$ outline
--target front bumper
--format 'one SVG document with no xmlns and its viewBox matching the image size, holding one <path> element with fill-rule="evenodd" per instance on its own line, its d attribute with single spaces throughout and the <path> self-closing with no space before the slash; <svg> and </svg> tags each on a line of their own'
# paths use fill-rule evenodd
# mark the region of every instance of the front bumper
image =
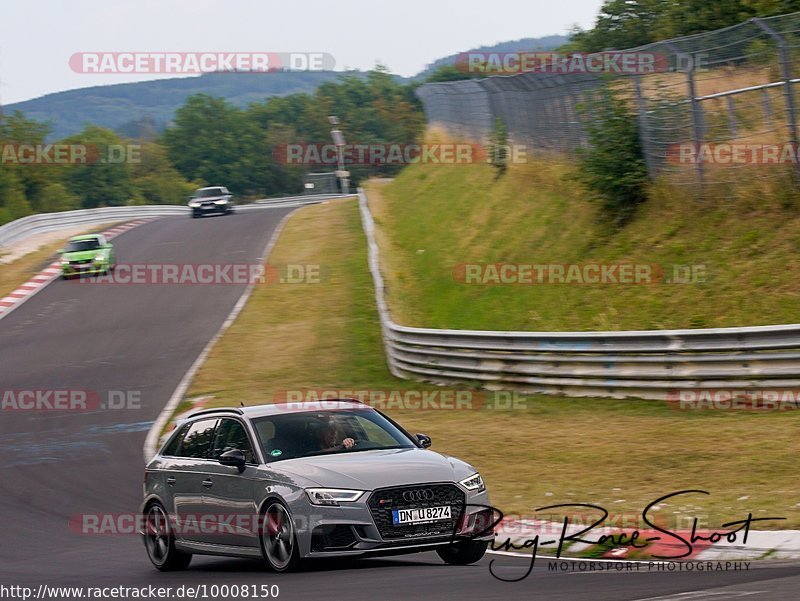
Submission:
<svg viewBox="0 0 800 601">
<path fill-rule="evenodd" d="M 104 262 L 102 263 L 93 262 L 76 265 L 68 264 L 61 264 L 61 270 L 62 276 L 67 277 L 86 275 L 98 275 L 103 273 L 108 268 L 108 264 Z"/>
<path fill-rule="evenodd" d="M 316 506 L 304 501 L 303 507 L 294 508 L 293 515 L 300 553 L 304 558 L 345 556 L 405 554 L 429 550 L 469 538 L 488 542 L 494 539 L 493 531 L 483 532 L 475 526 L 476 518 L 483 509 L 484 519 L 489 501 L 486 491 L 479 493 L 468 493 L 453 483 L 439 483 L 400 487 L 391 490 L 451 486 L 462 495 L 461 499 L 450 498 L 438 493 L 429 501 L 398 507 L 386 489 L 369 492 L 353 503 L 343 503 L 338 507 Z M 444 503 L 451 504 L 452 519 L 433 522 L 412 527 L 404 526 L 394 526 L 391 522 L 392 509 L 442 505 Z M 390 501 L 380 506 L 375 502 L 381 500 Z"/>
<path fill-rule="evenodd" d="M 190 206 L 190 208 L 195 215 L 219 213 L 226 213 L 230 211 L 232 206 L 230 202 L 219 204 L 209 202 L 211 203 L 204 203 L 198 206 Z"/>
</svg>

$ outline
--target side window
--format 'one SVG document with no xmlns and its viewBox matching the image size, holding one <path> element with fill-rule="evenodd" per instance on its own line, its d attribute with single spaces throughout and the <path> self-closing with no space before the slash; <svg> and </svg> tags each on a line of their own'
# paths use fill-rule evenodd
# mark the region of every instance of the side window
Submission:
<svg viewBox="0 0 800 601">
<path fill-rule="evenodd" d="M 181 442 L 185 436 L 189 427 L 188 423 L 180 428 L 178 432 L 174 433 L 172 437 L 164 448 L 161 454 L 164 456 L 177 456 Z"/>
<path fill-rule="evenodd" d="M 212 457 L 214 459 L 218 459 L 225 452 L 233 449 L 237 449 L 243 452 L 247 463 L 255 463 L 254 452 L 246 431 L 242 423 L 234 419 L 222 419 L 216 435 Z"/>
<path fill-rule="evenodd" d="M 207 419 L 203 420 L 199 420 L 191 424 L 182 442 L 179 454 L 180 457 L 194 458 L 208 458 L 212 443 L 216 426 L 219 421 L 216 419 Z"/>
</svg>

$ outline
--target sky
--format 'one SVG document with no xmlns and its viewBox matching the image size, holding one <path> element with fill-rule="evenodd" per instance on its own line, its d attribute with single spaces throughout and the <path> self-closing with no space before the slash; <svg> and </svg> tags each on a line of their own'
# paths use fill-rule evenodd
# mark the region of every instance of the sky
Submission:
<svg viewBox="0 0 800 601">
<path fill-rule="evenodd" d="M 145 80 L 176 75 L 79 73 L 70 68 L 70 57 L 76 53 L 121 52 L 223 52 L 328 53 L 335 61 L 337 69 L 370 69 L 380 62 L 399 75 L 414 75 L 435 59 L 479 46 L 523 38 L 566 33 L 575 24 L 585 28 L 591 27 L 603 0 L 505 0 L 485 1 L 463 0 L 408 0 L 390 2 L 355 0 L 306 0 L 277 2 L 268 0 L 41 0 L 34 2 L 0 0 L 0 103 L 5 105 L 68 89 Z"/>
</svg>

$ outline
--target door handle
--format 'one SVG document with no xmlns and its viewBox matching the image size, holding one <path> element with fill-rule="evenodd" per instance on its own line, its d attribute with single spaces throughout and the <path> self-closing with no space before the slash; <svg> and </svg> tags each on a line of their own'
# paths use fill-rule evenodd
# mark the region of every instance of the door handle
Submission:
<svg viewBox="0 0 800 601">
<path fill-rule="evenodd" d="M 213 485 L 213 481 L 209 478 L 202 482 L 202 485 L 207 488 L 211 487 Z"/>
<path fill-rule="evenodd" d="M 174 485 L 176 481 L 176 478 L 173 476 L 169 476 L 166 481 L 168 485 Z"/>
</svg>

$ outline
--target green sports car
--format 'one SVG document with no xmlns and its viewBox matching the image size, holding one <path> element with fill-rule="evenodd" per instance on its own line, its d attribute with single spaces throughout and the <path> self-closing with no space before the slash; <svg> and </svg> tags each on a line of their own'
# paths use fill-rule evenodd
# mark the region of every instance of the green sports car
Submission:
<svg viewBox="0 0 800 601">
<path fill-rule="evenodd" d="M 102 234 L 92 234 L 74 237 L 70 239 L 66 248 L 60 250 L 61 256 L 60 264 L 63 278 L 67 279 L 72 276 L 80 276 L 84 274 L 90 274 L 94 275 L 106 273 L 115 267 L 115 255 L 113 245 L 109 243 Z"/>
</svg>

